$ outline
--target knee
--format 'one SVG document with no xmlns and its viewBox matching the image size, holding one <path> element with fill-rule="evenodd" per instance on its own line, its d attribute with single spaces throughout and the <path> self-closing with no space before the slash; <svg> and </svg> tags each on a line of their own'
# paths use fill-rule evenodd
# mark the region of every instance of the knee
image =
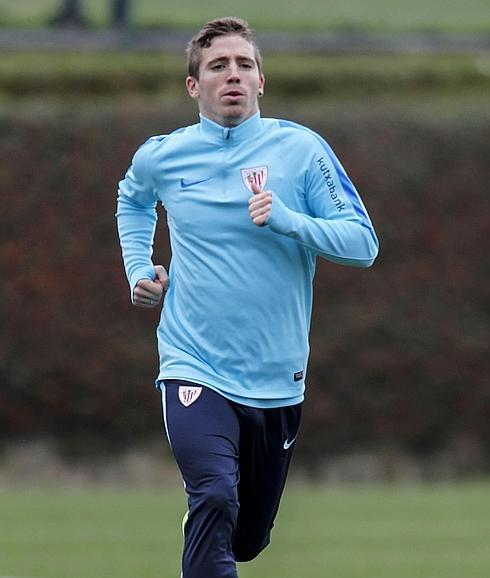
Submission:
<svg viewBox="0 0 490 578">
<path fill-rule="evenodd" d="M 218 513 L 225 514 L 232 514 L 234 518 L 238 510 L 238 500 L 235 485 L 225 478 L 217 478 L 205 487 L 202 497 L 203 502 L 205 503 L 207 508 L 211 509 Z"/>
<path fill-rule="evenodd" d="M 233 552 L 236 562 L 247 562 L 251 561 L 255 558 L 266 548 L 269 543 L 268 539 L 260 544 L 254 544 L 250 542 L 243 542 L 239 544 L 235 542 L 233 548 Z"/>
</svg>

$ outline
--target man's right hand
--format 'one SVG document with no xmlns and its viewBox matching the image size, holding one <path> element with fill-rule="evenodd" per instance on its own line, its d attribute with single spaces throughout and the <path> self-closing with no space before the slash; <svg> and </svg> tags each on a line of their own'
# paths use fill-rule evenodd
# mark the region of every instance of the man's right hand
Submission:
<svg viewBox="0 0 490 578">
<path fill-rule="evenodd" d="M 159 305 L 163 298 L 164 292 L 167 291 L 169 283 L 169 278 L 164 266 L 158 265 L 154 267 L 156 277 L 154 280 L 146 279 L 142 279 L 137 282 L 133 294 L 133 304 L 136 306 L 146 308 L 153 308 Z"/>
</svg>

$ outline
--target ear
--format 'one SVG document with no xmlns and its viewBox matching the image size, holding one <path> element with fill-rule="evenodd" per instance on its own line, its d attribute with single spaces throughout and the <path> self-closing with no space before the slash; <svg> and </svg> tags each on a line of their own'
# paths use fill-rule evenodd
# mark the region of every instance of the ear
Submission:
<svg viewBox="0 0 490 578">
<path fill-rule="evenodd" d="M 265 78 L 263 74 L 260 74 L 259 85 L 258 93 L 258 97 L 262 97 L 264 94 Z"/>
<path fill-rule="evenodd" d="M 186 87 L 189 94 L 193 99 L 198 99 L 199 95 L 199 84 L 198 80 L 194 77 L 189 75 L 186 79 Z"/>
</svg>

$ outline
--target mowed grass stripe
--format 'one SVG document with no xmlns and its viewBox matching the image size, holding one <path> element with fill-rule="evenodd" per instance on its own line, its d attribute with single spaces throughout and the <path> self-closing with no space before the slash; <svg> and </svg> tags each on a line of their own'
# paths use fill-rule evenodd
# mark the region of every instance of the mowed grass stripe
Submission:
<svg viewBox="0 0 490 578">
<path fill-rule="evenodd" d="M 486 578 L 490 575 L 490 484 L 438 486 L 376 487 L 367 488 L 353 486 L 344 488 L 301 487 L 290 484 L 280 511 L 271 546 L 254 562 L 240 565 L 240 578 L 315 578 L 329 576 L 341 578 Z M 180 525 L 186 501 L 180 488 L 163 488 L 159 490 L 89 490 L 77 492 L 43 491 L 4 491 L 0 493 L 0 572 L 7 575 L 34 578 L 150 578 L 179 576 L 181 539 Z"/>
<path fill-rule="evenodd" d="M 444 31 L 489 31 L 490 25 L 487 0 L 430 0 L 413 0 L 409 2 L 402 0 L 368 0 L 353 2 L 325 2 L 321 0 L 304 0 L 300 2 L 293 0 L 270 0 L 265 3 L 260 0 L 229 0 L 225 3 L 221 0 L 182 0 L 172 3 L 161 0 L 133 0 L 133 21 L 140 26 L 180 26 L 196 28 L 210 18 L 229 15 L 237 15 L 246 18 L 259 30 L 266 28 L 290 30 L 358 30 L 365 29 L 379 31 L 431 30 Z M 14 2 L 0 0 L 0 23 L 17 24 L 34 27 L 46 22 L 58 9 L 61 0 L 18 0 Z M 97 0 L 83 0 L 82 5 L 85 13 L 92 25 L 104 25 L 108 20 L 108 3 Z"/>
</svg>

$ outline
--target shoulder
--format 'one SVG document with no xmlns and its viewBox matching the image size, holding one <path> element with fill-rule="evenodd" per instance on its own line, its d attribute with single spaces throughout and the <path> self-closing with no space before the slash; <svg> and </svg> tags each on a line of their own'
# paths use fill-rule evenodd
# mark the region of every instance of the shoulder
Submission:
<svg viewBox="0 0 490 578">
<path fill-rule="evenodd" d="M 289 158 L 293 158 L 295 162 L 300 162 L 307 165 L 311 164 L 312 160 L 320 155 L 325 155 L 332 158 L 334 154 L 330 146 L 324 138 L 312 129 L 298 123 L 292 121 L 280 119 L 265 119 L 271 128 L 274 127 L 281 148 L 284 154 Z"/>
<path fill-rule="evenodd" d="M 149 138 L 142 144 L 139 147 L 134 154 L 133 161 L 133 165 L 140 166 L 147 165 L 156 150 L 160 147 L 167 137 L 167 135 L 157 135 Z"/>
<path fill-rule="evenodd" d="M 150 136 L 137 150 L 135 155 L 149 161 L 155 155 L 163 152 L 182 140 L 183 137 L 188 136 L 195 131 L 195 125 L 179 128 L 168 134 Z"/>
<path fill-rule="evenodd" d="M 265 123 L 272 127 L 273 126 L 279 137 L 283 142 L 295 142 L 297 147 L 298 145 L 311 147 L 317 145 L 328 146 L 324 138 L 313 130 L 305 126 L 290 120 L 278 119 L 264 119 Z"/>
</svg>

